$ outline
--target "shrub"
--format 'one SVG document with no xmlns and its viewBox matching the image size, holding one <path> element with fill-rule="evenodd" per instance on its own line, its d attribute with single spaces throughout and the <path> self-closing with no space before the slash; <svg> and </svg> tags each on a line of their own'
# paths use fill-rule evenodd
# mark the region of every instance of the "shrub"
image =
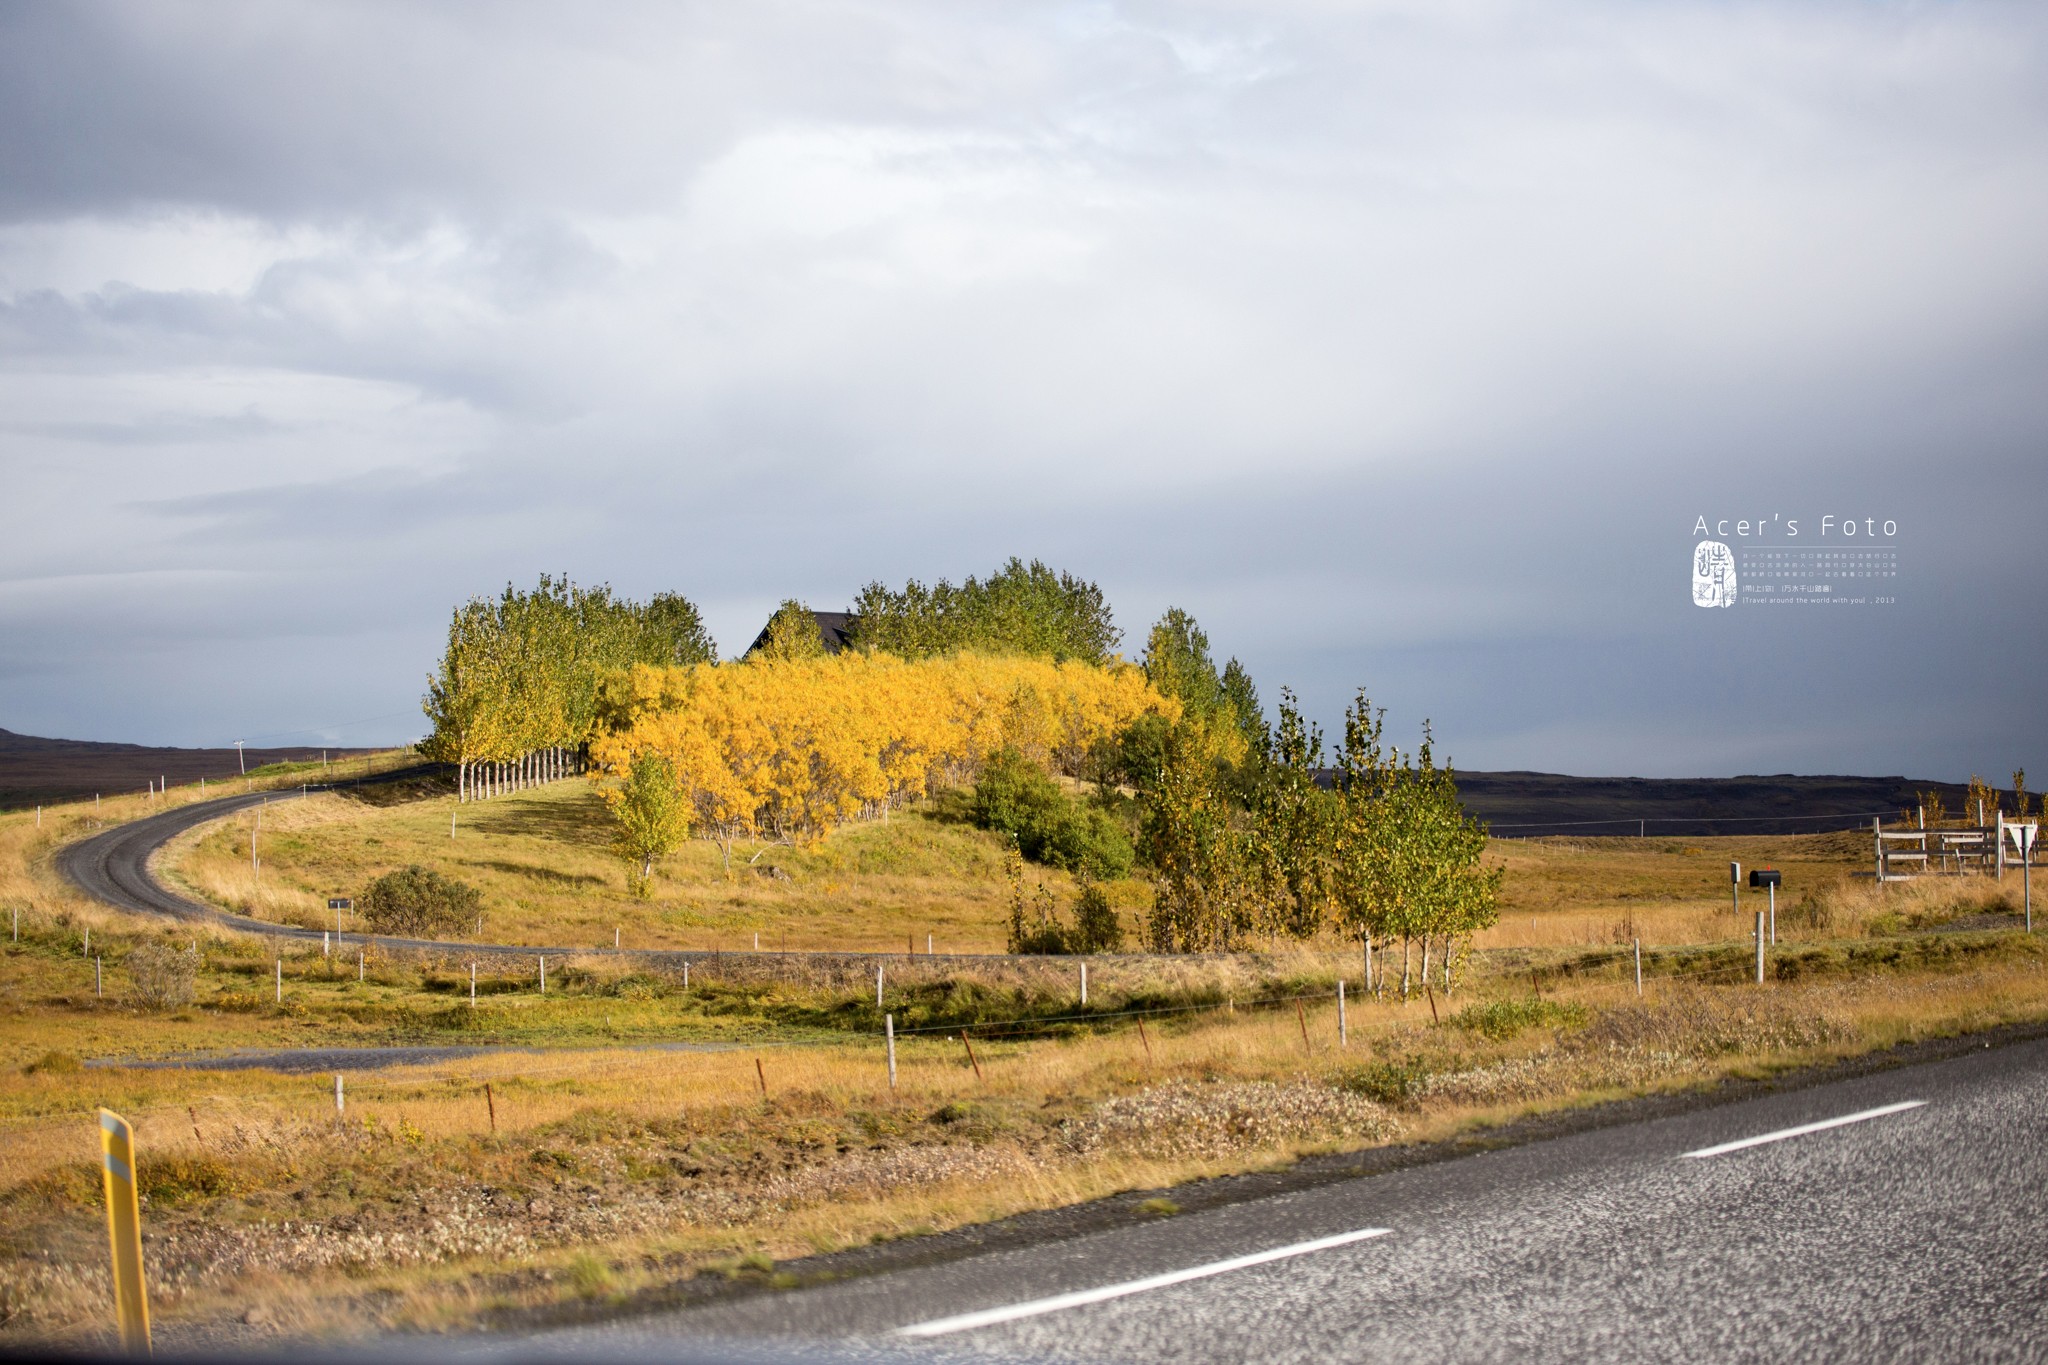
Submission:
<svg viewBox="0 0 2048 1365">
<path fill-rule="evenodd" d="M 1105 892 L 1097 885 L 1089 883 L 1082 887 L 1075 908 L 1075 929 L 1072 937 L 1076 951 L 1087 953 L 1111 953 L 1120 951 L 1123 946 L 1123 930 L 1115 909 Z"/>
<path fill-rule="evenodd" d="M 234 1171 L 218 1159 L 207 1156 L 172 1156 L 138 1162 L 138 1193 L 151 1202 L 175 1206 L 236 1193 L 240 1187 Z"/>
<path fill-rule="evenodd" d="M 163 944 L 152 943 L 140 946 L 128 954 L 126 963 L 137 1002 L 149 1010 L 168 1011 L 190 1004 L 195 996 L 198 971 L 198 954 L 190 949 L 179 950 Z"/>
<path fill-rule="evenodd" d="M 364 923 L 381 934 L 428 937 L 471 930 L 480 919 L 481 895 L 476 889 L 415 864 L 376 879 L 357 899 L 356 908 Z"/>
<path fill-rule="evenodd" d="M 1339 1088 L 1386 1105 L 1400 1105 L 1408 1102 L 1429 1074 L 1427 1067 L 1417 1058 L 1386 1058 L 1370 1062 L 1341 1073 L 1335 1080 Z"/>
<path fill-rule="evenodd" d="M 980 827 L 1012 835 L 1026 859 L 1099 878 L 1115 878 L 1127 875 L 1136 856 L 1129 838 L 1108 813 L 1085 806 L 1065 794 L 1045 772 L 1013 749 L 1006 749 L 991 758 L 975 788 L 970 818 Z"/>
<path fill-rule="evenodd" d="M 1527 1028 L 1542 1026 L 1573 1027 L 1587 1023 L 1590 1014 L 1583 1005 L 1530 998 L 1526 999 L 1502 999 L 1466 1007 L 1448 1020 L 1451 1025 L 1496 1041 L 1507 1041 Z"/>
</svg>

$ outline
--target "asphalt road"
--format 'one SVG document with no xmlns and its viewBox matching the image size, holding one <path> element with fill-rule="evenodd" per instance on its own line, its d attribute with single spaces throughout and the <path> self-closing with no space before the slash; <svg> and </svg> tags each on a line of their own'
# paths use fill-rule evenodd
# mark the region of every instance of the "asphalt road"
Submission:
<svg viewBox="0 0 2048 1365">
<path fill-rule="evenodd" d="M 525 1340 L 514 1355 L 652 1357 L 662 1347 L 745 1358 L 827 1356 L 838 1359 L 1013 1358 L 1068 1361 L 2037 1360 L 2048 1355 L 2048 1044 L 2040 1040 L 1713 1108 L 945 1264 Z M 1050 1297 L 1106 1290 L 1278 1249 L 1285 1257 L 1072 1307 L 1038 1311 Z M 1916 1106 L 1712 1156 L 1686 1153 L 1914 1101 Z M 1022 1310 L 1029 1315 L 950 1331 L 957 1315 Z M 1383 1229 L 1382 1233 L 1315 1251 L 1300 1244 Z"/>
<path fill-rule="evenodd" d="M 91 897 L 121 909 L 224 924 L 254 931 L 295 936 L 308 933 L 232 914 L 176 894 L 156 881 L 147 868 L 150 858 L 168 841 L 191 828 L 253 807 L 299 797 L 296 791 L 246 793 L 195 803 L 119 825 L 58 851 L 55 861 L 60 873 Z"/>
</svg>

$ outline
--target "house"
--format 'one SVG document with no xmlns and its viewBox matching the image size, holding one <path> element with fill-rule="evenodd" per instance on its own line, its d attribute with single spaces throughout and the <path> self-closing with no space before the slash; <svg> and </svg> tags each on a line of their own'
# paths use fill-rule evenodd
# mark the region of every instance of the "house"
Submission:
<svg viewBox="0 0 2048 1365">
<path fill-rule="evenodd" d="M 850 631 L 854 617 L 849 612 L 813 612 L 823 647 L 828 654 L 837 654 L 851 645 Z M 768 638 L 768 623 L 762 629 L 742 657 L 750 656 L 764 645 Z"/>
</svg>

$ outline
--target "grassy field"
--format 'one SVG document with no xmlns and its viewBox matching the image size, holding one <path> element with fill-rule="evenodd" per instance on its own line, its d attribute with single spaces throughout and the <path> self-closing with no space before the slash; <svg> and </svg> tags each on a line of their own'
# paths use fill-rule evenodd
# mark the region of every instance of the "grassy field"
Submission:
<svg viewBox="0 0 2048 1365">
<path fill-rule="evenodd" d="M 260 877 L 249 867 L 253 813 L 195 832 L 165 852 L 164 872 L 207 899 L 262 918 L 311 927 L 332 927 L 328 897 L 357 894 L 375 875 L 416 862 L 479 887 L 485 900 L 484 939 L 561 947 L 629 947 L 739 950 L 750 948 L 806 950 L 923 950 L 928 939 L 941 952 L 1002 952 L 1008 901 L 999 839 L 968 824 L 959 792 L 840 832 L 815 848 L 741 844 L 728 874 L 714 845 L 695 841 L 662 864 L 648 900 L 629 894 L 625 865 L 611 854 L 603 803 L 591 785 L 578 779 L 462 807 L 429 784 L 321 795 L 265 809 Z M 1652 944 L 1706 943 L 1746 935 L 1749 924 L 1730 908 L 1727 861 L 1780 868 L 1787 910 L 1868 865 L 1858 835 L 1692 839 L 1495 840 L 1487 857 L 1507 867 L 1500 924 L 1479 937 L 1478 947 L 1579 947 L 1641 939 Z M 1107 885 L 1133 947 L 1141 943 L 1149 887 L 1130 879 Z M 1032 869 L 1064 899 L 1072 881 L 1058 871 Z M 1744 913 L 1760 907 L 1763 897 L 1743 892 Z M 1804 932 L 1783 918 L 1780 933 Z"/>
<path fill-rule="evenodd" d="M 137 1122 L 160 1339 L 169 1344 L 487 1324 L 508 1312 L 613 1302 L 694 1275 L 775 1278 L 787 1259 L 1210 1174 L 1280 1165 L 1308 1152 L 1433 1139 L 1552 1108 L 1772 1073 L 1921 1037 L 2048 1018 L 2048 945 L 2013 931 L 2010 893 L 1980 879 L 1871 887 L 1854 838 L 1497 843 L 1509 871 L 1502 917 L 1450 997 L 1372 1000 L 1357 994 L 1356 947 L 1330 942 L 1209 960 L 1098 959 L 1084 1010 L 1070 961 L 892 959 L 884 999 L 902 1032 L 892 1090 L 868 968 L 773 958 L 699 959 L 692 977 L 609 948 L 614 926 L 630 947 L 802 947 L 999 948 L 1005 905 L 996 845 L 944 802 L 840 833 L 818 849 L 765 851 L 788 879 L 724 874 L 708 844 L 673 859 L 650 902 L 630 898 L 589 787 L 572 782 L 460 810 L 426 787 L 279 802 L 265 813 L 262 882 L 246 881 L 248 826 L 237 819 L 197 832 L 164 860 L 178 878 L 225 903 L 318 924 L 327 895 L 417 860 L 483 888 L 489 938 L 591 945 L 550 964 L 547 995 L 527 960 L 482 964 L 474 1006 L 463 956 L 328 956 L 311 947 L 131 918 L 82 904 L 53 880 L 49 852 L 95 819 L 89 809 L 0 817 L 0 912 L 22 906 L 21 936 L 0 949 L 0 1342 L 104 1342 L 106 1288 L 91 1109 L 105 1103 Z M 338 1113 L 331 1076 L 85 1066 L 85 1061 L 339 1043 L 512 1045 L 529 1048 L 351 1075 Z M 1728 859 L 1786 871 L 1770 984 L 1754 985 L 1747 915 L 1728 909 Z M 201 958 L 193 1003 L 161 1013 L 140 1007 L 123 962 L 150 940 L 196 947 Z M 1339 1047 L 1332 990 L 1350 977 L 1349 1046 Z M 1648 944 L 1646 994 L 1636 996 L 1626 940 Z M 140 797 L 102 806 L 102 821 L 146 812 Z M 1117 888 L 1134 928 L 1144 888 Z"/>
</svg>

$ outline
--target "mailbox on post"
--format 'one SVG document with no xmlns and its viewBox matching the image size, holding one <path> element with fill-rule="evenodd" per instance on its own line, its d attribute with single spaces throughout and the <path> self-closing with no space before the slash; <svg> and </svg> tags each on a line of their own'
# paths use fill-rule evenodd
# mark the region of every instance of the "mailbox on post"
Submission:
<svg viewBox="0 0 2048 1365">
<path fill-rule="evenodd" d="M 1775 944 L 1775 889 L 1783 883 L 1780 871 L 1773 869 L 1753 869 L 1749 872 L 1748 881 L 1751 889 L 1766 889 L 1769 895 L 1768 930 L 1768 943 Z"/>
</svg>

